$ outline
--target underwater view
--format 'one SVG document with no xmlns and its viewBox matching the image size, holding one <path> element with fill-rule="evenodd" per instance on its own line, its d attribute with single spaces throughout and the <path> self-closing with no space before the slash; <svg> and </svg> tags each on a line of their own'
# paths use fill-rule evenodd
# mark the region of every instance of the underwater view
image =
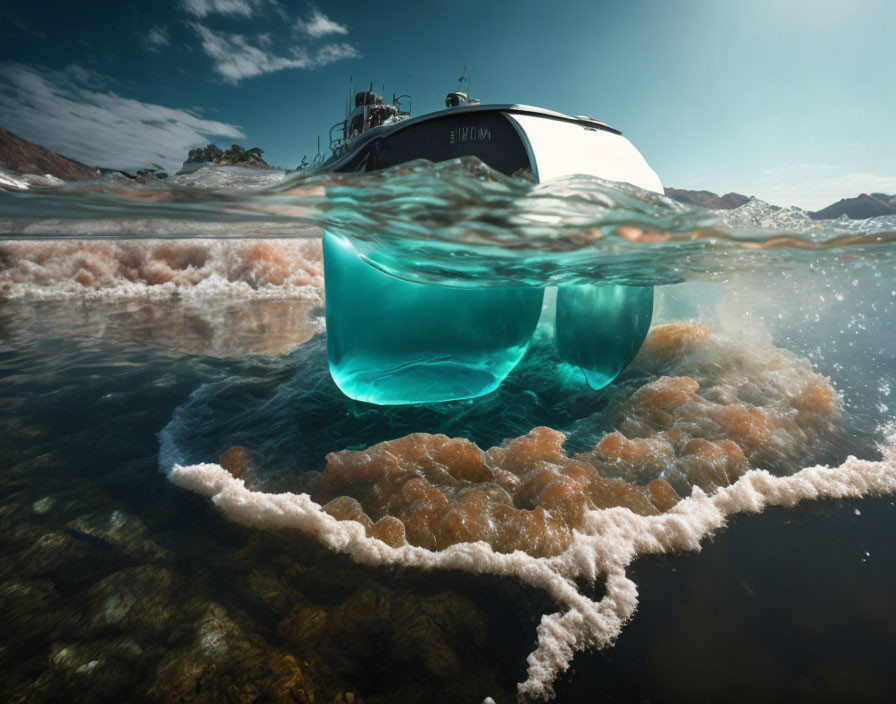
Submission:
<svg viewBox="0 0 896 704">
<path fill-rule="evenodd" d="M 14 704 L 534 704 L 896 701 L 896 104 L 893 2 L 808 3 L 785 0 L 402 2 L 259 0 L 162 0 L 158 3 L 13 1 L 0 7 L 0 700 Z"/>
<path fill-rule="evenodd" d="M 10 701 L 371 701 L 662 700 L 726 696 L 735 682 L 743 698 L 886 699 L 895 684 L 889 656 L 894 642 L 896 435 L 892 421 L 895 216 L 813 222 L 803 211 L 751 201 L 733 210 L 706 210 L 628 186 L 581 176 L 543 184 L 504 177 L 473 158 L 364 175 L 286 174 L 216 166 L 151 184 L 87 183 L 6 188 L 0 195 L 2 320 L 3 526 L 4 681 Z M 328 365 L 321 231 L 337 231 L 406 285 L 480 291 L 538 291 L 537 325 L 520 361 L 494 391 L 474 399 L 381 406 L 348 397 L 335 384 Z M 594 391 L 578 367 L 561 359 L 559 291 L 599 278 L 653 292 L 652 323 L 633 360 L 613 383 Z"/>
</svg>

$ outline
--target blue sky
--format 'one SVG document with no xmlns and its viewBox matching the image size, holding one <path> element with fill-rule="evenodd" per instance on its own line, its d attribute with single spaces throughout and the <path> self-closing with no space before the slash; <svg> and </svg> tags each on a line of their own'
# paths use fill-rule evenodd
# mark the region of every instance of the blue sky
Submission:
<svg viewBox="0 0 896 704">
<path fill-rule="evenodd" d="M 472 93 L 486 102 L 517 102 L 600 118 L 621 129 L 645 155 L 666 185 L 748 193 L 776 203 L 814 208 L 863 191 L 896 192 L 896 1 L 756 0 L 737 3 L 723 0 L 502 2 L 290 2 L 286 0 L 159 0 L 155 2 L 7 2 L 0 8 L 0 126 L 87 163 L 134 169 L 155 162 L 177 167 L 189 147 L 208 142 L 262 147 L 270 163 L 293 168 L 341 118 L 351 74 L 356 86 L 373 80 L 377 88 L 413 95 L 415 115 L 440 108 L 466 65 L 472 73 Z"/>
</svg>

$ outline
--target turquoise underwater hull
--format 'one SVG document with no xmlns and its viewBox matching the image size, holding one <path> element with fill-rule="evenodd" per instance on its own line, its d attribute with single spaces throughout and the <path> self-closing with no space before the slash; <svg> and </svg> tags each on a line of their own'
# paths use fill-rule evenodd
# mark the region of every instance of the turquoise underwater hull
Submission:
<svg viewBox="0 0 896 704">
<path fill-rule="evenodd" d="M 531 287 L 470 289 L 411 282 L 396 278 L 367 263 L 344 234 L 325 230 L 323 240 L 326 298 L 327 350 L 331 375 L 340 389 L 351 398 L 379 405 L 430 403 L 478 397 L 496 389 L 527 352 L 541 314 L 544 290 Z M 615 129 L 598 130 L 573 118 L 546 117 L 540 112 L 513 112 L 508 106 L 460 108 L 416 119 L 403 130 L 380 128 L 379 139 L 368 138 L 332 165 L 334 171 L 371 170 L 418 158 L 440 161 L 471 154 L 509 174 L 526 168 L 537 178 L 588 172 L 606 179 L 616 174 L 641 187 L 660 190 L 659 181 L 634 148 Z M 650 325 L 653 307 L 653 288 L 595 284 L 559 287 L 554 332 L 560 359 L 579 367 L 591 388 L 600 389 L 612 382 L 638 352 Z M 436 139 L 461 125 L 491 139 L 463 144 Z M 597 157 L 575 141 L 584 139 L 587 147 L 598 147 Z M 558 160 L 557 149 L 574 159 Z"/>
</svg>

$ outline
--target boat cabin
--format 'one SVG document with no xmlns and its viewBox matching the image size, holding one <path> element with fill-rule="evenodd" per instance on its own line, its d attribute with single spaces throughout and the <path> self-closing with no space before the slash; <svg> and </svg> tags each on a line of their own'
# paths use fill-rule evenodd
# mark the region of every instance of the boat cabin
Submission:
<svg viewBox="0 0 896 704">
<path fill-rule="evenodd" d="M 333 125 L 330 130 L 330 146 L 334 156 L 344 152 L 350 142 L 368 130 L 384 125 L 393 124 L 411 116 L 411 97 L 407 95 L 396 96 L 393 92 L 391 103 L 385 103 L 383 97 L 374 92 L 372 82 L 369 89 L 355 93 L 354 98 L 354 106 L 347 115 L 346 119 Z M 405 98 L 408 102 L 408 110 L 403 109 L 401 104 Z"/>
</svg>

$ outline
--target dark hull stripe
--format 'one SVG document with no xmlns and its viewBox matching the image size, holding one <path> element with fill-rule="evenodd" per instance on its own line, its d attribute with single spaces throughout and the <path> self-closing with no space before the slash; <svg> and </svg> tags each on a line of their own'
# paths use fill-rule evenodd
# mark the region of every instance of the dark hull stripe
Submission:
<svg viewBox="0 0 896 704">
<path fill-rule="evenodd" d="M 373 138 L 360 140 L 351 151 L 340 159 L 324 164 L 324 169 L 343 172 L 380 170 L 418 159 L 440 162 L 466 156 L 476 156 L 492 168 L 506 175 L 527 171 L 534 175 L 534 168 L 527 146 L 515 126 L 499 110 L 485 110 L 475 111 L 458 110 L 445 113 L 437 113 L 431 119 L 421 120 L 397 130 L 401 123 L 392 127 L 378 128 Z"/>
</svg>

